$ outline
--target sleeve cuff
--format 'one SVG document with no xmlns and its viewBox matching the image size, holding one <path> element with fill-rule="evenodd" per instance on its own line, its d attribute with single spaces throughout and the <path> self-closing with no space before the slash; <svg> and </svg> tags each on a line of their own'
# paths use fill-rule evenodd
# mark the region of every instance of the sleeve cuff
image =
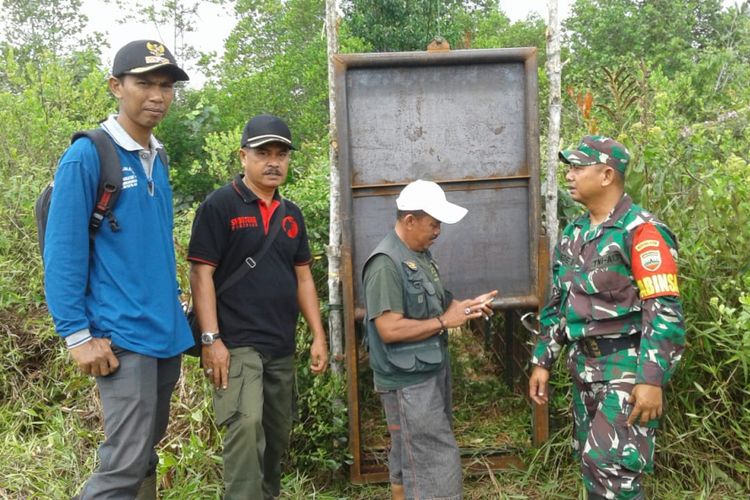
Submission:
<svg viewBox="0 0 750 500">
<path fill-rule="evenodd" d="M 549 358 L 534 358 L 531 360 L 531 364 L 535 366 L 538 366 L 547 370 L 550 370 L 554 360 Z"/>
<path fill-rule="evenodd" d="M 89 329 L 84 329 L 79 331 L 65 337 L 64 339 L 66 343 L 67 348 L 70 349 L 78 347 L 88 342 L 93 338 L 90 333 Z"/>
<path fill-rule="evenodd" d="M 671 374 L 662 370 L 656 363 L 645 363 L 640 366 L 637 372 L 635 383 L 638 384 L 646 384 L 654 386 L 661 387 L 665 385 L 669 379 Z"/>
<path fill-rule="evenodd" d="M 555 358 L 550 351 L 549 347 L 540 343 L 535 348 L 532 354 L 530 362 L 532 365 L 536 365 L 549 370 L 554 362 Z"/>
</svg>

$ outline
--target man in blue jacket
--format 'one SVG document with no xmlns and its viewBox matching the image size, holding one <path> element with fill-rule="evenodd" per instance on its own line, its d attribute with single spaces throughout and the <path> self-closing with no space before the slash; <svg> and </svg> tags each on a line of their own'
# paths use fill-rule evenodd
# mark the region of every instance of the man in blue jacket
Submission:
<svg viewBox="0 0 750 500">
<path fill-rule="evenodd" d="M 179 302 L 173 237 L 173 204 L 167 169 L 157 153 L 163 146 L 152 136 L 152 129 L 165 117 L 174 97 L 174 82 L 188 80 L 187 74 L 177 66 L 171 53 L 158 41 L 138 40 L 125 45 L 115 56 L 109 88 L 119 103 L 119 112 L 100 125 L 115 143 L 123 174 L 122 190 L 113 210 L 120 228 L 116 232 L 105 222 L 90 242 L 89 221 L 96 201 L 100 169 L 99 157 L 91 139 L 78 139 L 62 156 L 56 173 L 45 238 L 45 288 L 48 306 L 59 335 L 64 338 L 71 356 L 82 372 L 96 377 L 104 415 L 105 440 L 99 447 L 99 466 L 80 491 L 79 498 L 156 498 L 156 445 L 166 432 L 170 398 L 180 372 L 181 353 L 194 344 Z"/>
</svg>

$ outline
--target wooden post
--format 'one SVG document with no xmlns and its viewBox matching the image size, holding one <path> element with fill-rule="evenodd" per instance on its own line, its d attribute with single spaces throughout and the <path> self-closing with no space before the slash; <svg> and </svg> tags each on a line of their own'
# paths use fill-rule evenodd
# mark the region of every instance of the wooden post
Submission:
<svg viewBox="0 0 750 500">
<path fill-rule="evenodd" d="M 325 20 L 327 39 L 328 80 L 329 92 L 329 151 L 330 175 L 329 244 L 327 248 L 328 266 L 329 312 L 329 339 L 331 359 L 331 369 L 333 373 L 340 374 L 343 357 L 343 306 L 340 275 L 341 267 L 341 240 L 340 177 L 338 161 L 338 154 L 336 116 L 336 93 L 334 77 L 333 55 L 339 52 L 337 0 L 326 0 L 326 16 Z"/>
</svg>

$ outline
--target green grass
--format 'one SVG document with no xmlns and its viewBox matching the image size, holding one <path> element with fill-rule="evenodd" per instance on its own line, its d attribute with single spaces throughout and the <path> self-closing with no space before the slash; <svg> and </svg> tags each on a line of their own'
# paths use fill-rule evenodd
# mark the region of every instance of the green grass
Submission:
<svg viewBox="0 0 750 500">
<path fill-rule="evenodd" d="M 43 308 L 22 320 L 4 316 L 5 335 L 0 339 L 7 360 L 0 375 L 3 390 L 0 411 L 0 498 L 66 498 L 76 493 L 95 466 L 95 450 L 102 437 L 99 402 L 93 380 L 77 373 L 58 339 L 50 333 Z M 465 499 L 532 499 L 583 498 L 577 465 L 570 456 L 568 410 L 563 373 L 556 374 L 561 380 L 551 413 L 560 424 L 550 440 L 539 449 L 529 448 L 529 411 L 524 399 L 502 383 L 491 355 L 471 334 L 466 332 L 452 336 L 456 436 L 464 450 L 506 448 L 517 450 L 526 465 L 526 470 L 505 470 L 465 477 Z M 376 499 L 389 497 L 388 485 L 352 485 L 348 478 L 344 384 L 329 376 L 314 379 L 303 371 L 299 374 L 300 419 L 296 426 L 284 476 L 282 499 Z M 194 358 L 185 358 L 182 376 L 175 391 L 169 432 L 160 447 L 159 482 L 161 499 L 221 498 L 221 434 L 213 422 L 210 390 Z M 726 439 L 726 434 L 739 430 L 707 428 L 712 423 L 696 416 L 670 414 L 657 440 L 657 473 L 644 481 L 651 498 L 666 499 L 697 498 L 744 498 L 750 490 L 735 473 L 748 465 L 731 459 L 731 449 L 721 456 L 705 443 L 711 439 Z M 381 426 L 380 445 L 384 445 L 386 433 L 378 400 L 362 401 L 372 414 L 373 426 Z M 729 394 L 715 391 L 707 401 L 719 409 Z M 364 379 L 362 389 L 365 397 L 373 396 Z M 305 345 L 301 347 L 300 366 L 304 366 Z M 679 395 L 668 394 L 680 404 Z"/>
</svg>

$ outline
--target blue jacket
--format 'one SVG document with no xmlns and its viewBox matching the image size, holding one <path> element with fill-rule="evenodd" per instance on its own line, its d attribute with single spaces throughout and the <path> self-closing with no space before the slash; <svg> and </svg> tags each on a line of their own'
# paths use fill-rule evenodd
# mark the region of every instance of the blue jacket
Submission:
<svg viewBox="0 0 750 500">
<path fill-rule="evenodd" d="M 113 210 L 121 228 L 119 232 L 112 232 L 106 219 L 90 247 L 88 226 L 97 193 L 99 173 L 99 160 L 93 143 L 87 137 L 76 141 L 63 155 L 58 165 L 48 219 L 44 252 L 45 270 L 45 289 L 48 306 L 58 333 L 63 337 L 89 330 L 92 336 L 110 338 L 115 345 L 151 357 L 164 358 L 176 355 L 193 345 L 193 340 L 179 301 L 173 238 L 173 205 L 167 170 L 156 154 L 151 181 L 140 161 L 138 150 L 127 150 L 118 144 L 117 148 L 123 172 L 123 189 Z M 153 182 L 153 194 L 149 194 L 149 182 Z"/>
</svg>

